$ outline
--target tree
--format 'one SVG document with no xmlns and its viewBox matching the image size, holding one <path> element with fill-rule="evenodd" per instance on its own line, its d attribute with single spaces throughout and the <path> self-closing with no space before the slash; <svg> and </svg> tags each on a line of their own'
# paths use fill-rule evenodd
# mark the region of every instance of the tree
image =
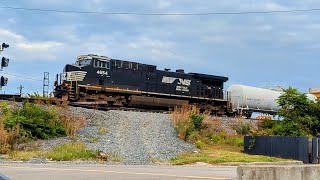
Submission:
<svg viewBox="0 0 320 180">
<path fill-rule="evenodd" d="M 295 89 L 290 87 L 284 90 L 284 92 L 277 100 L 281 108 L 277 114 L 281 117 L 283 117 L 283 121 L 280 123 L 275 123 L 272 128 L 275 135 L 288 136 L 320 136 L 320 125 L 319 121 L 320 117 L 320 106 L 319 102 L 314 102 L 309 100 L 306 95 L 299 92 Z"/>
</svg>

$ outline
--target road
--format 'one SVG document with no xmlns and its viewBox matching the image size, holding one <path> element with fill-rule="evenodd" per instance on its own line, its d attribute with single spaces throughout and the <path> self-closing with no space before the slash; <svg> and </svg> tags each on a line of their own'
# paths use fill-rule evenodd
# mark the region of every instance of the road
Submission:
<svg viewBox="0 0 320 180">
<path fill-rule="evenodd" d="M 212 179 L 217 180 L 236 179 L 236 167 L 214 166 L 138 166 L 110 165 L 68 165 L 46 164 L 42 165 L 28 164 L 8 164 L 6 165 L 0 165 L 0 173 L 14 180 L 39 180 L 62 180 L 64 179 L 73 180 L 96 179 L 94 180 L 117 179 L 134 179 L 138 180 L 145 179 L 167 180 L 198 179 Z"/>
</svg>

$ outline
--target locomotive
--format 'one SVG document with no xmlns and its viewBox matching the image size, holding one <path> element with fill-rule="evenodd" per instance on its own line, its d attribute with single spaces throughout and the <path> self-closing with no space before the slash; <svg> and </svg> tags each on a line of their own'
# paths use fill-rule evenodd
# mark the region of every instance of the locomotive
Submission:
<svg viewBox="0 0 320 180">
<path fill-rule="evenodd" d="M 152 65 L 129 61 L 110 58 L 105 56 L 101 56 L 90 54 L 88 55 L 80 55 L 74 64 L 67 64 L 64 68 L 62 73 L 56 77 L 54 93 L 55 97 L 68 101 L 81 102 L 96 102 L 110 106 L 129 107 L 150 108 L 171 109 L 178 106 L 189 105 L 195 105 L 203 111 L 208 111 L 213 114 L 222 115 L 233 111 L 227 96 L 224 92 L 224 83 L 228 81 L 228 77 L 196 73 L 185 73 L 182 68 L 172 72 L 170 69 L 158 70 L 156 66 Z"/>
</svg>

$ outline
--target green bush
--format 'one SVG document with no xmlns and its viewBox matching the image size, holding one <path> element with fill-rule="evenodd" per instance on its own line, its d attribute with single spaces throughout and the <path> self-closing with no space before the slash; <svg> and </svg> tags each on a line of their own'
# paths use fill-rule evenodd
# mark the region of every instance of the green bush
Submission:
<svg viewBox="0 0 320 180">
<path fill-rule="evenodd" d="M 245 135 L 249 134 L 250 128 L 248 124 L 245 124 L 243 123 L 239 126 L 241 127 L 235 128 L 235 131 L 238 133 L 236 134 Z"/>
<path fill-rule="evenodd" d="M 202 123 L 204 119 L 204 115 L 198 114 L 191 114 L 190 117 L 192 122 L 194 126 L 194 129 L 198 131 L 201 131 L 199 130 L 203 129 L 203 127 Z"/>
<path fill-rule="evenodd" d="M 202 149 L 204 147 L 204 143 L 200 140 L 199 140 L 195 142 L 195 146 L 200 149 Z"/>
<path fill-rule="evenodd" d="M 57 120 L 56 113 L 53 109 L 45 109 L 37 105 L 29 103 L 25 103 L 22 108 L 14 110 L 4 121 L 5 126 L 7 129 L 11 129 L 17 126 L 20 126 L 20 140 L 37 139 L 37 138 L 42 139 L 48 139 L 50 138 L 66 136 L 66 133 L 63 127 L 59 124 Z"/>
</svg>

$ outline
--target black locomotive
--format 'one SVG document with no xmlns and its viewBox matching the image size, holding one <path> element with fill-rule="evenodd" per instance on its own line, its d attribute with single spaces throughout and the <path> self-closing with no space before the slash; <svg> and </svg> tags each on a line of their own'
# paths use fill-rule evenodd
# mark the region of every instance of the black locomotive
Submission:
<svg viewBox="0 0 320 180">
<path fill-rule="evenodd" d="M 99 56 L 90 54 L 79 56 L 75 64 L 67 64 L 64 69 L 62 74 L 60 74 L 60 83 L 58 83 L 58 75 L 55 84 L 55 89 L 54 93 L 55 97 L 70 101 L 89 102 L 96 101 L 102 102 L 107 105 L 114 106 L 134 107 L 157 108 L 170 108 L 190 104 L 198 105 L 202 110 L 207 110 L 217 114 L 224 114 L 229 111 L 229 106 L 228 101 L 223 92 L 224 84 L 228 79 L 227 77 L 195 73 L 186 73 L 181 68 L 173 72 L 168 69 L 162 70 L 157 70 L 157 66 L 122 60 L 114 59 L 104 56 Z"/>
</svg>

